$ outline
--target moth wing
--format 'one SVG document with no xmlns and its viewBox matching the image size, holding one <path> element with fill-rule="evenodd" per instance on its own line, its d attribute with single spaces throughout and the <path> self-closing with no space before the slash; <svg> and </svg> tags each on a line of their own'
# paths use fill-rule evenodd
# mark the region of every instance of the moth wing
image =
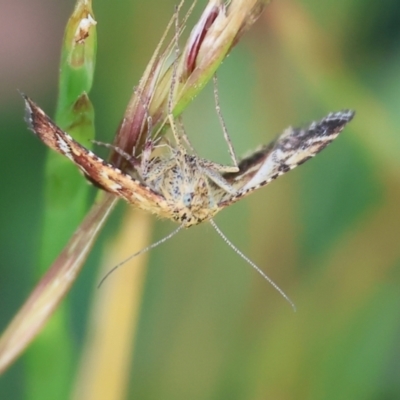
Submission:
<svg viewBox="0 0 400 400">
<path fill-rule="evenodd" d="M 280 176 L 302 164 L 317 154 L 335 139 L 344 128 L 348 122 L 350 122 L 354 116 L 354 111 L 348 110 L 344 110 L 339 112 L 329 114 L 319 121 L 312 122 L 307 128 L 288 128 L 274 141 L 268 145 L 261 148 L 242 160 L 239 164 L 239 171 L 235 173 L 228 173 L 223 175 L 224 179 L 238 192 L 234 195 L 228 194 L 222 195 L 219 204 L 220 207 L 224 207 L 249 194 L 255 190 L 271 182 Z"/>
<path fill-rule="evenodd" d="M 89 180 L 103 189 L 116 195 L 124 199 L 128 202 L 140 208 L 163 217 L 169 217 L 167 203 L 165 198 L 161 196 L 133 177 L 108 163 L 77 142 L 69 135 L 63 131 L 31 100 L 27 96 L 23 95 L 26 103 L 26 119 L 31 129 L 47 146 L 70 159 L 81 171 Z"/>
</svg>

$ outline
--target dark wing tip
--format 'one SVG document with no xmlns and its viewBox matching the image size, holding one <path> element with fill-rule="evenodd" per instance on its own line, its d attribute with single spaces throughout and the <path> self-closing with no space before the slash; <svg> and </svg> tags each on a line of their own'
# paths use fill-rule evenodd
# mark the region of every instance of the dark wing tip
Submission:
<svg viewBox="0 0 400 400">
<path fill-rule="evenodd" d="M 353 118 L 356 113 L 352 110 L 345 109 L 337 112 L 332 112 L 327 115 L 319 121 L 314 121 L 307 129 L 303 130 L 300 136 L 309 137 L 318 137 L 328 139 L 330 136 L 332 141 L 344 128 Z"/>
<path fill-rule="evenodd" d="M 346 124 L 352 120 L 355 114 L 355 111 L 347 109 L 338 112 L 334 112 L 330 113 L 325 117 L 317 124 L 322 125 L 326 125 L 332 130 L 342 129 Z"/>
<path fill-rule="evenodd" d="M 330 119 L 328 118 L 335 119 L 346 121 L 349 121 L 354 118 L 355 112 L 354 110 L 346 109 L 345 109 L 337 112 L 332 112 L 327 115 L 324 119 Z"/>
</svg>

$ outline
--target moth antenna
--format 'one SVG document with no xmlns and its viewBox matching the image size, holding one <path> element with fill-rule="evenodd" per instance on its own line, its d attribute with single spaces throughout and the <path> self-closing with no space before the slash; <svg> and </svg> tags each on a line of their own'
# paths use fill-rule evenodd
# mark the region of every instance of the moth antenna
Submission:
<svg viewBox="0 0 400 400">
<path fill-rule="evenodd" d="M 214 220 L 210 218 L 210 223 L 219 235 L 228 246 L 245 261 L 253 267 L 268 283 L 272 285 L 275 290 L 277 290 L 290 305 L 295 313 L 296 311 L 296 307 L 294 303 L 276 283 L 269 277 L 253 262 L 246 256 L 227 238 L 216 224 Z"/>
<path fill-rule="evenodd" d="M 101 286 L 108 277 L 117 269 L 135 257 L 140 255 L 162 244 L 173 237 L 174 236 L 183 228 L 183 225 L 180 225 L 179 227 L 163 238 L 158 241 L 131 255 L 108 271 L 98 284 L 97 288 L 100 288 Z"/>
</svg>

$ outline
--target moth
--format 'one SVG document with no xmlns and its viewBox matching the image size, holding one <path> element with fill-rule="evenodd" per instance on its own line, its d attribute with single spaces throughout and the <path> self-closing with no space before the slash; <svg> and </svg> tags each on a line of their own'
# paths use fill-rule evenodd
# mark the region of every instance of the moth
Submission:
<svg viewBox="0 0 400 400">
<path fill-rule="evenodd" d="M 222 232 L 212 219 L 217 213 L 315 156 L 337 137 L 354 115 L 354 111 L 346 110 L 332 113 L 304 128 L 288 128 L 271 143 L 260 148 L 237 163 L 229 138 L 224 131 L 234 164 L 233 166 L 222 165 L 199 157 L 187 148 L 191 146 L 183 130 L 180 133 L 171 114 L 168 119 L 177 146 L 166 145 L 164 154 L 153 156 L 154 144 L 150 138 L 146 141 L 141 161 L 117 148 L 113 148 L 128 161 L 131 166 L 130 170 L 123 171 L 96 155 L 73 139 L 70 135 L 59 128 L 31 99 L 24 95 L 26 106 L 26 118 L 30 128 L 47 146 L 71 160 L 91 182 L 139 208 L 163 218 L 171 219 L 179 224 L 179 228 L 166 237 L 143 250 L 133 255 L 129 259 L 166 241 L 181 229 L 209 221 L 217 232 L 230 247 L 256 270 L 295 308 L 294 304 L 284 292 L 254 263 L 236 248 Z M 110 270 L 100 283 L 112 272 L 128 260 L 126 260 Z M 185 139 L 187 146 L 182 143 Z"/>
<path fill-rule="evenodd" d="M 96 155 L 73 139 L 70 135 L 63 131 L 28 97 L 24 96 L 29 127 L 47 146 L 70 159 L 89 179 L 105 190 L 114 194 L 139 208 L 152 213 L 162 218 L 168 218 L 187 228 L 211 219 L 221 210 L 229 206 L 303 163 L 316 155 L 335 139 L 354 115 L 354 111 L 346 110 L 329 114 L 319 121 L 313 122 L 306 128 L 288 128 L 273 142 L 260 148 L 240 161 L 237 166 L 226 166 L 209 161 L 189 152 L 184 146 L 175 125 L 172 130 L 177 143 L 176 147 L 167 146 L 166 154 L 149 158 L 146 162 L 136 163 L 136 169 L 130 173 L 122 171 Z M 174 124 L 171 118 L 170 125 Z"/>
</svg>

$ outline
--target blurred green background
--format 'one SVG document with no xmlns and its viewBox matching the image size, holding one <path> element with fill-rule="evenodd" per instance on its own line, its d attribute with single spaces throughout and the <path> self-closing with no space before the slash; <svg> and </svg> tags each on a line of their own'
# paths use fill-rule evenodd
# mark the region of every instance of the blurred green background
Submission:
<svg viewBox="0 0 400 400">
<path fill-rule="evenodd" d="M 288 125 L 300 125 L 342 108 L 356 109 L 356 117 L 337 141 L 312 161 L 219 214 L 215 220 L 230 239 L 255 262 L 295 301 L 298 310 L 295 314 L 281 296 L 225 245 L 208 224 L 179 233 L 174 239 L 151 252 L 132 359 L 127 399 L 400 399 L 400 111 L 400 4 L 395 0 L 374 1 L 370 0 L 275 0 L 222 65 L 218 73 L 222 111 L 238 155 L 272 139 Z M 40 278 L 36 269 L 41 230 L 45 147 L 28 131 L 23 120 L 23 103 L 16 89 L 24 91 L 52 116 L 55 110 L 60 48 L 65 25 L 75 1 L 18 0 L 13 2 L 0 1 L 0 141 L 1 145 L 0 248 L 0 330 L 4 329 Z M 173 11 L 176 1 L 121 0 L 116 3 L 98 0 L 93 3 L 98 32 L 98 54 L 94 85 L 91 96 L 96 112 L 97 139 L 111 141 L 127 103 Z M 65 342 L 58 343 L 59 349 L 69 348 L 74 370 L 66 373 L 69 389 L 43 390 L 57 380 L 52 374 L 58 359 L 56 346 L 49 355 L 36 359 L 27 352 L 0 379 L 0 399 L 70 399 L 83 349 L 90 299 L 95 289 L 102 243 L 114 234 L 124 210 L 121 204 L 66 301 L 69 311 Z M 190 139 L 201 156 L 225 163 L 229 158 L 213 104 L 212 88 L 208 86 L 183 115 Z M 154 220 L 154 241 L 175 228 L 171 222 Z M 195 14 L 199 15 L 206 1 L 200 1 Z"/>
</svg>

